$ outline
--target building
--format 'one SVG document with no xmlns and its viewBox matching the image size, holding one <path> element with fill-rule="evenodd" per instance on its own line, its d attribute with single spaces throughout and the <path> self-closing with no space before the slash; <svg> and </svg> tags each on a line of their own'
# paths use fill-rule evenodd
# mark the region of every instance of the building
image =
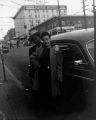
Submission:
<svg viewBox="0 0 96 120">
<path fill-rule="evenodd" d="M 13 28 L 9 29 L 7 33 L 4 37 L 4 40 L 8 41 L 9 40 L 14 39 L 15 36 L 16 38 L 15 29 L 16 28 Z"/>
<path fill-rule="evenodd" d="M 60 23 L 61 21 L 62 28 L 65 32 L 65 30 L 68 31 L 66 30 L 71 31 L 69 30 L 83 29 L 85 25 L 84 16 L 82 15 L 73 15 L 69 16 L 71 15 L 65 15 L 67 16 L 62 16 L 59 18 L 60 17 L 55 17 L 51 18 L 48 20 L 47 20 L 44 22 L 34 27 L 29 30 L 29 33 L 32 33 L 32 31 L 36 30 L 41 32 L 46 31 L 48 31 L 52 34 L 56 34 L 60 32 Z M 94 20 L 93 16 L 86 16 L 87 26 L 89 28 L 95 27 L 94 26 Z"/>
<path fill-rule="evenodd" d="M 25 34 L 28 34 L 28 30 L 32 28 L 37 25 L 38 25 L 43 22 L 50 18 L 55 17 L 53 16 L 58 16 L 59 14 L 58 5 L 26 5 L 22 6 L 13 18 L 14 19 L 15 27 L 16 37 L 21 36 Z M 61 16 L 67 15 L 67 6 L 63 5 L 60 5 L 60 12 Z"/>
</svg>

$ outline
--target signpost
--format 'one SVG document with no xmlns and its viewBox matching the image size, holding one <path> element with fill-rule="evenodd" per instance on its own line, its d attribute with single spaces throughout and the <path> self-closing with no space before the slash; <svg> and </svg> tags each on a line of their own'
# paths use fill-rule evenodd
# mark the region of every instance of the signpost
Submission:
<svg viewBox="0 0 96 120">
<path fill-rule="evenodd" d="M 6 78 L 5 70 L 4 63 L 4 57 L 3 50 L 3 46 L 0 50 L 1 58 L 2 64 L 3 76 L 4 80 L 2 82 L 6 82 L 7 81 Z M 3 83 L 0 83 L 0 85 L 1 84 Z"/>
</svg>

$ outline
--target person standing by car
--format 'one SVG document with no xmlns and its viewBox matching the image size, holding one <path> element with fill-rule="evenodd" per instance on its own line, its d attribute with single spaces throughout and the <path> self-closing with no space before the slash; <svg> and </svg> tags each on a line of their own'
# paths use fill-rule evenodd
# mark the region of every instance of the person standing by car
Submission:
<svg viewBox="0 0 96 120">
<path fill-rule="evenodd" d="M 19 44 L 19 39 L 17 39 L 17 48 L 20 47 Z"/>
<path fill-rule="evenodd" d="M 37 89 L 36 85 L 37 81 L 36 82 L 37 70 L 38 70 L 36 66 L 36 64 L 37 64 L 39 63 L 35 60 L 34 59 L 34 53 L 35 53 L 37 48 L 41 46 L 42 42 L 40 38 L 40 33 L 38 32 L 33 35 L 31 35 L 28 41 L 31 43 L 31 47 L 29 49 L 29 60 L 30 64 L 29 71 L 29 78 L 30 76 L 29 82 L 28 80 L 26 86 L 27 84 L 28 88 L 32 90 L 32 86 L 33 86 L 33 90 L 36 90 Z"/>
<path fill-rule="evenodd" d="M 50 66 L 50 41 L 51 37 L 49 33 L 48 32 L 44 32 L 41 34 L 41 38 L 43 42 L 43 44 L 36 50 L 35 57 L 35 61 L 38 61 L 39 64 L 36 64 L 35 62 L 35 67 L 36 67 L 40 68 L 38 70 L 38 76 L 39 82 L 38 80 L 39 85 L 39 89 L 38 87 L 40 94 L 41 94 L 45 96 L 48 95 L 50 95 L 51 91 L 51 81 Z"/>
</svg>

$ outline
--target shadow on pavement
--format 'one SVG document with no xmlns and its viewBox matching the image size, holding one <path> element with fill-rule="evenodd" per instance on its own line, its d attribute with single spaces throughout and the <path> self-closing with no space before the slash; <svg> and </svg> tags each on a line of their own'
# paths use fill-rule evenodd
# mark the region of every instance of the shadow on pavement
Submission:
<svg viewBox="0 0 96 120">
<path fill-rule="evenodd" d="M 32 110 L 34 109 L 34 114 L 40 118 L 44 117 L 48 118 L 46 117 L 58 116 L 62 116 L 66 117 L 70 115 L 71 114 L 75 113 L 76 112 L 81 112 L 83 111 L 85 107 L 85 103 L 84 103 L 80 101 L 79 102 L 78 100 L 79 104 L 73 101 L 67 101 L 63 98 L 65 97 L 56 97 L 50 98 L 52 97 L 47 97 L 35 96 L 33 99 L 33 96 L 32 96 L 29 103 L 28 104 L 29 109 Z"/>
</svg>

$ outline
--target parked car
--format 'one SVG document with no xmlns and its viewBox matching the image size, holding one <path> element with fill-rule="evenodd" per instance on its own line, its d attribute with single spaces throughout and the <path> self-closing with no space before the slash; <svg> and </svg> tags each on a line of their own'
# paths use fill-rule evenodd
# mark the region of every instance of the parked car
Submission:
<svg viewBox="0 0 96 120">
<path fill-rule="evenodd" d="M 65 96 L 65 99 L 71 101 L 75 101 L 75 105 L 76 103 L 80 103 L 76 105 L 80 106 L 78 105 L 84 106 L 85 104 L 88 105 L 87 103 L 92 104 L 92 99 L 95 99 L 91 96 L 93 96 L 95 86 L 94 71 L 94 34 L 94 30 L 93 28 L 85 30 L 79 30 L 62 34 L 57 35 L 52 37 L 51 44 L 54 50 L 54 54 L 56 59 L 57 59 L 59 65 L 59 69 L 61 66 L 61 69 L 63 77 L 62 77 L 63 79 L 61 83 L 59 81 L 58 84 L 60 84 L 59 90 L 60 88 L 60 93 Z"/>
</svg>

